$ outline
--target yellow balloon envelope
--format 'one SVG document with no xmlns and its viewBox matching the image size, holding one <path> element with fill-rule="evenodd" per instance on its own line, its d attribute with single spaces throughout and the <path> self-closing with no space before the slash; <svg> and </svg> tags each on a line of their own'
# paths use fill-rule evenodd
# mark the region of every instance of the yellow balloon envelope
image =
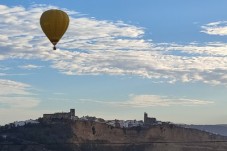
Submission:
<svg viewBox="0 0 227 151">
<path fill-rule="evenodd" d="M 64 12 L 60 10 L 52 9 L 47 11 L 46 11 L 41 15 L 40 22 L 41 27 L 43 31 L 48 38 L 54 46 L 54 48 L 52 49 L 56 50 L 56 48 L 55 46 L 59 41 L 66 31 L 68 27 L 69 23 L 69 19 L 68 15 Z"/>
</svg>

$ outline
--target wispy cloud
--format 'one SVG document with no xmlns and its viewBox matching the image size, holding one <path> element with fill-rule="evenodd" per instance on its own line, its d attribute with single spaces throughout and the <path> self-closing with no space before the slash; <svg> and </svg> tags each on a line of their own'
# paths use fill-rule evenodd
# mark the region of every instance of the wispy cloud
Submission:
<svg viewBox="0 0 227 151">
<path fill-rule="evenodd" d="M 94 18 L 81 15 L 77 12 L 66 10 L 70 15 L 70 25 L 68 30 L 63 38 L 60 42 L 56 51 L 53 51 L 49 41 L 42 32 L 39 23 L 39 18 L 43 11 L 55 7 L 43 5 L 36 5 L 29 8 L 25 8 L 20 6 L 12 7 L 1 5 L 0 8 L 0 60 L 4 60 L 10 58 L 35 59 L 34 58 L 52 62 L 52 67 L 67 75 L 97 75 L 101 74 L 118 75 L 134 75 L 160 82 L 166 82 L 173 83 L 178 81 L 183 82 L 202 82 L 214 85 L 220 84 L 227 85 L 226 73 L 227 55 L 226 49 L 227 44 L 218 42 L 199 44 L 195 43 L 184 45 L 169 43 L 165 44 L 161 43 L 154 43 L 150 40 L 144 39 L 143 36 L 145 32 L 143 28 L 127 24 L 121 21 L 113 22 L 105 20 L 98 20 Z M 218 26 L 218 23 L 203 26 L 205 32 L 205 27 Z"/>
<path fill-rule="evenodd" d="M 18 96 L 14 97 L 10 96 L 0 96 L 0 104 L 4 106 L 4 108 L 32 108 L 38 106 L 39 102 L 39 100 L 34 98 L 35 97 Z"/>
<path fill-rule="evenodd" d="M 39 69 L 43 67 L 44 66 L 32 65 L 34 64 L 29 64 L 27 65 L 19 66 L 19 68 L 30 70 L 33 69 Z"/>
<path fill-rule="evenodd" d="M 115 101 L 117 102 L 109 101 L 103 101 L 88 99 L 82 99 L 79 101 L 84 102 L 91 102 L 103 104 L 107 104 L 116 106 L 121 107 L 128 107 L 139 108 L 143 108 L 157 106 L 195 106 L 212 104 L 214 103 L 213 101 L 209 101 L 196 99 L 178 98 L 169 97 L 167 96 L 149 95 L 130 95 L 130 96 L 129 100 L 123 101 Z"/>
<path fill-rule="evenodd" d="M 56 92 L 52 94 L 55 95 L 60 95 L 58 96 L 62 95 L 66 95 L 66 93 Z"/>
<path fill-rule="evenodd" d="M 141 107 L 161 106 L 169 106 L 176 105 L 189 106 L 204 105 L 213 103 L 215 103 L 211 101 L 199 100 L 194 99 L 178 98 L 174 98 L 165 96 L 149 95 L 132 95 L 130 99 L 127 103 L 121 104 L 124 106 Z"/>
<path fill-rule="evenodd" d="M 3 76 L 7 77 L 10 76 L 23 76 L 28 75 L 30 74 L 22 73 L 14 73 L 16 74 L 8 73 L 0 73 L 0 77 Z"/>
<path fill-rule="evenodd" d="M 10 68 L 5 66 L 0 65 L 0 71 L 5 71 L 10 70 Z"/>
<path fill-rule="evenodd" d="M 40 101 L 36 98 L 34 93 L 32 93 L 30 85 L 23 83 L 10 80 L 0 79 L 0 106 L 6 107 L 9 108 L 29 108 L 36 107 L 39 103 Z"/>
<path fill-rule="evenodd" d="M 0 73 L 0 76 L 7 76 L 7 74 L 5 73 Z"/>
<path fill-rule="evenodd" d="M 212 35 L 218 35 L 223 36 L 227 35 L 227 21 L 217 21 L 219 22 L 215 22 L 209 23 L 203 26 L 202 27 L 203 30 L 201 32 Z"/>
</svg>

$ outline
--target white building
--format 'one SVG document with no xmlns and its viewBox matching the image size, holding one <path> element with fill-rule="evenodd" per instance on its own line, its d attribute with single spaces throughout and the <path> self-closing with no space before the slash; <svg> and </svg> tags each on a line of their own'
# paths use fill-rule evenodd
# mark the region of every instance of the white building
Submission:
<svg viewBox="0 0 227 151">
<path fill-rule="evenodd" d="M 143 122 L 134 120 L 128 120 L 124 122 L 124 127 L 129 127 L 127 128 L 134 127 L 135 127 L 143 125 Z"/>
<path fill-rule="evenodd" d="M 26 124 L 25 121 L 15 121 L 14 123 L 15 127 L 22 126 L 24 126 Z"/>
<path fill-rule="evenodd" d="M 142 126 L 143 125 L 143 121 L 129 120 L 123 121 L 125 120 L 113 120 L 109 121 L 105 124 L 111 125 L 109 126 L 124 128 L 129 128 L 133 127 Z"/>
<path fill-rule="evenodd" d="M 29 119 L 31 120 L 21 121 L 15 121 L 14 123 L 15 127 L 27 125 L 25 124 L 39 124 L 39 122 L 35 120 Z"/>
</svg>

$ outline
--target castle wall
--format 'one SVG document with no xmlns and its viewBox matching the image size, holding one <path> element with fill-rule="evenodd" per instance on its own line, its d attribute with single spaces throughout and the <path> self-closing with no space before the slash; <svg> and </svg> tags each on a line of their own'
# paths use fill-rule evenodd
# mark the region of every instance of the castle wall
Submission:
<svg viewBox="0 0 227 151">
<path fill-rule="evenodd" d="M 47 114 L 43 114 L 43 118 L 46 119 L 70 119 L 75 116 L 75 109 L 70 109 L 70 112 L 64 113 L 66 112 L 61 113 Z"/>
</svg>

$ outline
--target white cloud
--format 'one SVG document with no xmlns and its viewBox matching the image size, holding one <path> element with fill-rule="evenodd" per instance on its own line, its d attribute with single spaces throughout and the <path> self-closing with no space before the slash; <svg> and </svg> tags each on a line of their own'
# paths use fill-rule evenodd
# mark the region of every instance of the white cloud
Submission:
<svg viewBox="0 0 227 151">
<path fill-rule="evenodd" d="M 120 107 L 128 107 L 139 108 L 143 108 L 157 106 L 195 106 L 212 104 L 215 102 L 211 101 L 201 100 L 196 99 L 178 98 L 169 97 L 167 96 L 149 95 L 130 95 L 130 99 L 126 101 L 115 101 L 117 102 L 109 101 L 101 101 L 86 99 L 82 99 L 79 101 L 84 102 L 94 102 L 96 103 L 114 105 Z"/>
<path fill-rule="evenodd" d="M 214 22 L 207 24 L 203 26 L 202 27 L 203 30 L 201 32 L 212 35 L 218 35 L 223 36 L 227 35 L 227 21 L 217 21 L 219 22 Z"/>
<path fill-rule="evenodd" d="M 23 95 L 28 95 L 31 94 L 27 91 L 26 91 L 30 86 L 27 84 L 23 83 L 10 80 L 0 79 L 0 86 L 1 92 L 0 90 L 0 95 L 6 95 L 10 94 Z"/>
<path fill-rule="evenodd" d="M 31 92 L 31 88 L 30 85 L 23 83 L 10 80 L 0 79 L 0 106 L 10 108 L 32 108 L 38 106 L 39 102 L 39 101 L 35 96 L 35 94 Z"/>
<path fill-rule="evenodd" d="M 0 60 L 4 60 L 10 58 L 33 59 L 40 59 L 46 61 L 51 61 L 52 67 L 67 75 L 83 75 L 87 74 L 92 75 L 106 74 L 113 75 L 134 75 L 149 78 L 155 81 L 173 83 L 177 81 L 184 82 L 202 82 L 215 85 L 220 84 L 227 85 L 227 79 L 222 77 L 227 73 L 226 67 L 227 61 L 226 43 L 206 43 L 202 45 L 193 43 L 187 45 L 154 43 L 150 40 L 146 40 L 142 37 L 145 32 L 143 28 L 127 24 L 121 21 L 115 22 L 100 20 L 85 16 L 73 11 L 65 10 L 71 14 L 70 19 L 70 25 L 68 30 L 63 38 L 57 46 L 59 49 L 53 51 L 50 42 L 43 34 L 39 24 L 39 19 L 43 11 L 54 7 L 53 6 L 37 5 L 30 8 L 18 7 L 8 7 L 1 4 L 0 11 Z M 220 23 L 214 23 L 206 26 L 218 26 Z"/>
<path fill-rule="evenodd" d="M 34 64 L 29 64 L 27 65 L 19 66 L 19 68 L 31 70 L 29 69 L 39 69 L 43 67 L 44 66 L 32 65 Z"/>
<path fill-rule="evenodd" d="M 122 103 L 123 106 L 139 107 L 143 107 L 160 106 L 167 106 L 178 105 L 189 106 L 204 105 L 213 103 L 215 103 L 211 101 L 199 100 L 193 99 L 177 98 L 173 98 L 164 96 L 150 95 L 133 95 L 130 100 L 126 103 Z"/>
<path fill-rule="evenodd" d="M 4 77 L 13 76 L 24 76 L 29 74 L 23 73 L 18 73 L 14 74 L 8 73 L 0 73 L 0 76 L 6 76 Z"/>
</svg>

